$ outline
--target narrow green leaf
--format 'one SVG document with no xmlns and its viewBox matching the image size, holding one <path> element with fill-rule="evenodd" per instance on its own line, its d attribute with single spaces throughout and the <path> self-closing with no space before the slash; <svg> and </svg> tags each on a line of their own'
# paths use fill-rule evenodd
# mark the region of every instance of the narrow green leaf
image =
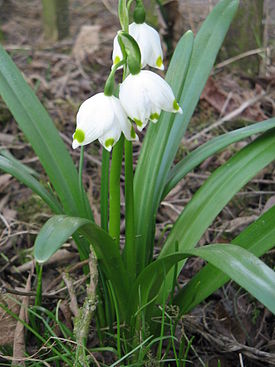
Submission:
<svg viewBox="0 0 275 367">
<path fill-rule="evenodd" d="M 178 242 L 180 252 L 185 252 L 196 245 L 203 234 L 218 214 L 235 194 L 254 176 L 264 167 L 274 160 L 275 156 L 275 131 L 272 130 L 257 139 L 232 157 L 229 161 L 219 168 L 213 173 L 196 193 L 188 204 L 176 222 L 169 235 L 159 256 L 161 257 L 174 252 L 174 244 Z M 167 275 L 170 280 L 166 282 L 168 286 L 164 291 L 167 296 L 171 288 L 172 274 Z M 180 271 L 183 264 L 180 265 L 178 270 Z"/>
<path fill-rule="evenodd" d="M 166 140 L 168 139 L 169 131 L 172 125 L 174 116 L 168 113 L 162 113 L 158 125 L 163 121 L 163 125 L 167 125 L 165 135 L 165 139 L 160 138 L 157 126 L 152 124 L 148 130 L 145 137 L 135 174 L 134 181 L 135 214 L 137 237 L 136 239 L 138 252 L 136 257 L 137 259 L 137 268 L 138 272 L 142 269 L 146 261 L 146 253 L 148 253 L 146 242 L 147 241 L 145 232 L 152 228 L 152 220 L 151 216 L 152 204 L 152 199 L 154 195 L 154 186 L 153 182 L 157 174 L 159 163 L 155 158 L 151 143 L 155 142 L 155 146 L 158 145 L 154 149 L 158 147 L 161 152 L 165 149 Z M 172 58 L 166 77 L 166 81 L 170 84 L 177 99 L 179 100 L 189 65 L 193 47 L 193 41 L 194 39 L 192 31 L 188 31 L 183 35 L 178 44 Z M 144 226 L 144 219 L 146 222 L 146 226 Z M 152 164 L 153 160 L 155 164 Z"/>
<path fill-rule="evenodd" d="M 196 167 L 206 159 L 212 155 L 220 151 L 231 144 L 239 141 L 247 137 L 251 136 L 255 134 L 262 133 L 275 127 L 275 118 L 272 118 L 265 121 L 259 122 L 246 127 L 235 130 L 212 139 L 206 143 L 202 145 L 193 151 L 178 163 L 175 167 L 171 169 L 168 176 L 167 181 L 162 198 L 164 198 L 177 183 L 188 173 Z"/>
<path fill-rule="evenodd" d="M 6 158 L 13 162 L 16 162 L 14 163 L 18 165 L 17 166 L 24 170 L 31 175 L 37 178 L 39 178 L 39 173 L 35 171 L 35 170 L 28 166 L 24 164 L 17 159 L 7 150 L 3 149 L 4 150 L 0 150 L 0 155 L 1 155 Z"/>
<path fill-rule="evenodd" d="M 107 233 L 94 223 L 84 218 L 74 217 L 70 217 L 62 215 L 57 215 L 48 220 L 42 228 L 36 239 L 34 247 L 34 254 L 37 261 L 43 263 L 49 259 L 52 254 L 58 250 L 64 243 L 75 231 L 79 230 L 92 245 L 99 261 L 106 276 L 112 283 L 116 293 L 122 315 L 126 315 L 127 309 L 129 286 L 128 277 L 118 249 L 113 239 Z"/>
<path fill-rule="evenodd" d="M 23 165 L 15 160 L 11 160 L 4 157 L 0 155 L 0 169 L 10 174 L 16 178 L 21 182 L 28 187 L 34 192 L 40 196 L 45 202 L 53 211 L 55 214 L 62 213 L 62 208 L 59 203 L 54 196 L 43 187 L 29 172 Z"/>
<path fill-rule="evenodd" d="M 213 266 L 208 264 L 194 276 L 182 290 L 180 290 L 174 300 L 174 303 L 180 306 L 180 310 L 183 314 L 187 313 L 230 279 L 228 276 L 218 269 Z M 275 206 L 270 209 L 249 226 L 238 236 L 231 243 L 241 246 L 256 256 L 259 257 L 275 246 Z"/>
<path fill-rule="evenodd" d="M 146 255 L 152 248 L 154 236 L 154 230 L 156 214 L 167 178 L 168 173 L 181 141 L 208 77 L 224 38 L 238 6 L 238 0 L 222 0 L 215 7 L 203 24 L 195 39 L 194 44 L 193 51 L 185 55 L 185 50 L 182 46 L 190 45 L 190 40 L 178 45 L 178 56 L 177 65 L 171 63 L 168 72 L 174 75 L 174 80 L 179 80 L 182 84 L 179 101 L 183 111 L 182 115 L 172 115 L 162 114 L 159 122 L 155 126 L 151 125 L 147 132 L 147 136 L 143 145 L 136 172 L 135 183 L 136 216 L 137 220 L 136 226 L 138 239 L 138 246 L 139 252 L 137 257 L 140 259 L 141 264 L 137 264 L 139 269 L 143 267 L 146 262 Z M 175 85 L 171 84 L 173 89 L 177 96 L 178 90 L 175 89 Z M 182 72 L 186 73 L 187 69 L 187 74 L 181 79 Z"/>
<path fill-rule="evenodd" d="M 273 312 L 275 313 L 275 273 L 253 254 L 237 245 L 225 244 L 214 244 L 194 249 L 190 249 L 183 253 L 175 253 L 156 260 L 145 268 L 138 277 L 133 287 L 132 292 L 130 297 L 132 301 L 132 307 L 141 308 L 148 303 L 148 310 L 154 305 L 153 301 L 150 305 L 150 300 L 155 298 L 158 294 L 162 285 L 166 283 L 166 275 L 173 265 L 191 256 L 198 256 L 209 262 L 213 266 L 217 268 L 226 275 L 225 276 L 231 278 L 245 289 L 260 301 Z"/>
<path fill-rule="evenodd" d="M 245 289 L 266 306 L 271 312 L 275 313 L 275 272 L 266 265 L 254 255 L 248 251 L 240 247 L 235 245 L 214 244 L 195 249 L 189 253 L 201 257 L 220 270 Z"/>
<path fill-rule="evenodd" d="M 151 301 L 155 299 L 160 289 L 164 282 L 166 276 L 170 269 L 178 262 L 185 258 L 185 256 L 181 254 L 175 253 L 156 260 L 144 268 L 137 278 L 132 288 L 130 296 L 131 302 L 131 306 L 129 310 L 129 319 L 138 309 L 142 309 L 146 305 L 147 305 L 146 309 L 147 315 L 149 311 L 156 303 Z"/>
<path fill-rule="evenodd" d="M 71 158 L 52 121 L 48 114 L 34 93 L 25 81 L 23 77 L 4 49 L 0 45 L 0 94 L 12 113 L 19 126 L 26 136 L 40 160 L 51 182 L 59 196 L 65 211 L 69 214 L 92 218 L 90 208 L 87 212 L 87 206 L 80 200 L 81 196 L 81 190 L 78 183 L 78 177 L 77 172 Z"/>
</svg>

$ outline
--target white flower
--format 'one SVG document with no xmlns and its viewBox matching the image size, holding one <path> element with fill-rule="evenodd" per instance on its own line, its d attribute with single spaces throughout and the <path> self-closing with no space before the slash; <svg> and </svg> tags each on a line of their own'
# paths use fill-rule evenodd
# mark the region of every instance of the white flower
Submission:
<svg viewBox="0 0 275 367">
<path fill-rule="evenodd" d="M 99 93 L 84 101 L 80 107 L 76 117 L 77 123 L 76 129 L 73 135 L 73 141 L 72 146 L 74 149 L 80 146 L 88 144 L 98 139 L 103 146 L 109 151 L 111 151 L 112 147 L 119 139 L 122 131 L 123 132 L 127 140 L 137 140 L 137 137 L 133 128 L 124 111 L 118 98 L 111 96 L 107 96 L 103 93 Z"/>
<path fill-rule="evenodd" d="M 129 27 L 129 33 L 137 42 L 141 52 L 141 68 L 145 67 L 146 65 L 163 70 L 164 69 L 163 60 L 163 54 L 161 46 L 160 38 L 158 32 L 153 28 L 145 23 L 140 24 L 132 23 Z M 112 57 L 114 65 L 121 61 L 123 56 L 116 36 L 113 43 L 113 53 Z"/>
<path fill-rule="evenodd" d="M 119 97 L 122 105 L 128 116 L 133 120 L 134 120 L 140 132 L 145 127 L 149 120 L 153 122 L 157 122 L 161 111 L 162 110 L 169 112 L 182 113 L 182 110 L 178 104 L 171 88 L 167 82 L 158 75 L 150 71 L 142 70 L 138 74 L 134 75 L 130 74 L 123 82 L 120 87 Z"/>
</svg>

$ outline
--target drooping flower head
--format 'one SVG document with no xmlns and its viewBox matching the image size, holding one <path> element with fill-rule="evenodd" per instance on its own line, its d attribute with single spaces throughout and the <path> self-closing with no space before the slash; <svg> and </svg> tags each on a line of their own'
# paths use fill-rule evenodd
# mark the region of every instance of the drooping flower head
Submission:
<svg viewBox="0 0 275 367">
<path fill-rule="evenodd" d="M 89 144 L 97 139 L 109 152 L 115 143 L 119 140 L 122 131 L 123 132 L 127 140 L 137 140 L 137 137 L 124 111 L 118 98 L 112 96 L 108 96 L 103 93 L 99 93 L 84 101 L 80 107 L 76 117 L 77 123 L 76 129 L 73 135 L 73 141 L 72 146 L 74 149 L 80 146 Z"/>
<path fill-rule="evenodd" d="M 123 82 L 120 87 L 119 98 L 123 107 L 127 114 L 136 124 L 140 131 L 145 127 L 149 120 L 153 122 L 157 122 L 161 111 L 162 110 L 169 112 L 182 113 L 182 110 L 178 104 L 171 88 L 167 82 L 158 75 L 150 71 L 142 70 L 140 72 L 134 75 L 130 74 Z"/>
<path fill-rule="evenodd" d="M 141 66 L 142 68 L 148 65 L 155 68 L 162 70 L 164 69 L 163 60 L 163 54 L 161 46 L 160 38 L 158 32 L 153 28 L 144 22 L 145 23 L 140 24 L 133 22 L 129 27 L 129 34 L 135 39 L 139 46 L 141 53 Z M 118 40 L 117 35 L 114 40 L 113 47 L 113 52 L 112 57 L 114 65 L 118 63 L 122 58 L 122 52 Z"/>
</svg>

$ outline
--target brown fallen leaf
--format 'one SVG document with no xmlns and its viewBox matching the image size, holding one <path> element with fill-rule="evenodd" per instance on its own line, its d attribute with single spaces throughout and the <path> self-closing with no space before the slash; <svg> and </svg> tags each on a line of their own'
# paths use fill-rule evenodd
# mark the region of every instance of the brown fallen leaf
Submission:
<svg viewBox="0 0 275 367">
<path fill-rule="evenodd" d="M 51 257 L 44 265 L 44 267 L 49 266 L 51 266 L 57 264 L 66 264 L 70 263 L 73 259 L 77 259 L 78 258 L 78 254 L 77 253 L 71 252 L 65 249 L 61 249 L 51 256 Z M 17 272 L 23 273 L 21 272 L 27 271 L 32 268 L 33 262 L 33 260 L 31 260 L 15 268 L 15 267 L 10 269 L 12 273 L 13 272 Z"/>
<path fill-rule="evenodd" d="M 0 346 L 10 345 L 13 343 L 14 337 L 14 333 L 16 325 L 16 321 L 14 317 L 13 317 L 7 313 L 1 308 L 0 309 L 0 322 L 1 326 L 0 341 Z M 13 299 L 16 297 L 10 297 L 9 295 L 5 294 L 0 294 L 0 303 L 4 304 L 10 311 L 16 314 L 18 314 L 19 310 L 19 306 L 15 300 Z"/>
<path fill-rule="evenodd" d="M 96 51 L 99 47 L 100 42 L 99 38 L 100 30 L 100 26 L 98 25 L 86 25 L 82 26 L 80 31 L 76 39 L 72 52 L 73 56 L 75 57 L 77 61 L 82 62 L 86 57 L 88 55 Z"/>
<path fill-rule="evenodd" d="M 275 195 L 274 195 L 270 197 L 267 201 L 262 211 L 262 213 L 264 213 L 268 210 L 273 206 L 275 205 Z"/>
<path fill-rule="evenodd" d="M 215 81 L 214 79 L 210 77 L 207 81 L 207 82 L 201 96 L 201 99 L 204 99 L 221 114 L 227 112 L 228 110 L 231 111 L 237 108 L 238 107 L 236 103 L 232 97 L 229 101 L 227 101 L 228 95 L 225 91 L 223 91 Z M 227 105 L 225 109 L 225 107 L 226 103 Z"/>
<path fill-rule="evenodd" d="M 8 185 L 10 180 L 13 177 L 9 174 L 4 174 L 0 175 L 0 185 L 1 191 L 5 189 L 4 188 Z"/>
</svg>

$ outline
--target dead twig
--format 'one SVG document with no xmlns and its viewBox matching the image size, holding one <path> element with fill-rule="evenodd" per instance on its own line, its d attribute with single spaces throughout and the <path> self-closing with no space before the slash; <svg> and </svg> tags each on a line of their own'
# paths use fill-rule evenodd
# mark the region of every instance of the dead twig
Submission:
<svg viewBox="0 0 275 367">
<path fill-rule="evenodd" d="M 72 314 L 73 312 L 74 317 L 77 317 L 79 313 L 79 309 L 76 296 L 73 285 L 73 283 L 68 273 L 64 273 L 63 272 L 62 277 L 67 287 L 69 293 L 70 299 L 70 307 Z"/>
<path fill-rule="evenodd" d="M 261 93 L 250 99 L 246 101 L 239 107 L 225 116 L 218 120 L 210 126 L 204 129 L 190 138 L 189 141 L 190 142 L 197 140 L 202 136 L 204 135 L 215 128 L 219 127 L 221 125 L 226 121 L 232 120 L 234 118 L 238 116 L 245 110 L 250 106 L 261 100 L 263 97 L 267 95 L 267 93 L 265 92 L 261 92 Z"/>
<path fill-rule="evenodd" d="M 87 338 L 91 321 L 96 307 L 97 298 L 96 295 L 96 289 L 98 281 L 97 259 L 95 254 L 92 248 L 91 249 L 89 260 L 90 276 L 90 283 L 87 287 L 87 295 L 84 302 L 83 307 L 79 311 L 79 315 L 75 318 L 74 323 L 74 333 L 76 338 L 77 344 L 77 348 L 79 355 L 78 361 L 82 366 L 86 366 L 86 353 L 85 342 Z"/>
<path fill-rule="evenodd" d="M 22 291 L 14 289 L 4 286 L 0 287 L 0 294 L 4 294 L 7 293 L 21 296 L 28 297 L 36 297 L 36 293 L 34 292 L 26 291 Z M 56 298 L 60 299 L 65 299 L 65 297 L 58 295 L 59 296 L 52 294 L 42 293 L 42 297 L 47 298 L 56 299 Z"/>
<path fill-rule="evenodd" d="M 215 70 L 218 69 L 222 68 L 236 61 L 238 61 L 244 58 L 254 55 L 266 52 L 267 50 L 267 48 L 257 48 L 259 49 L 250 50 L 246 52 L 240 54 L 236 56 L 230 58 L 222 62 L 215 65 Z"/>
</svg>

